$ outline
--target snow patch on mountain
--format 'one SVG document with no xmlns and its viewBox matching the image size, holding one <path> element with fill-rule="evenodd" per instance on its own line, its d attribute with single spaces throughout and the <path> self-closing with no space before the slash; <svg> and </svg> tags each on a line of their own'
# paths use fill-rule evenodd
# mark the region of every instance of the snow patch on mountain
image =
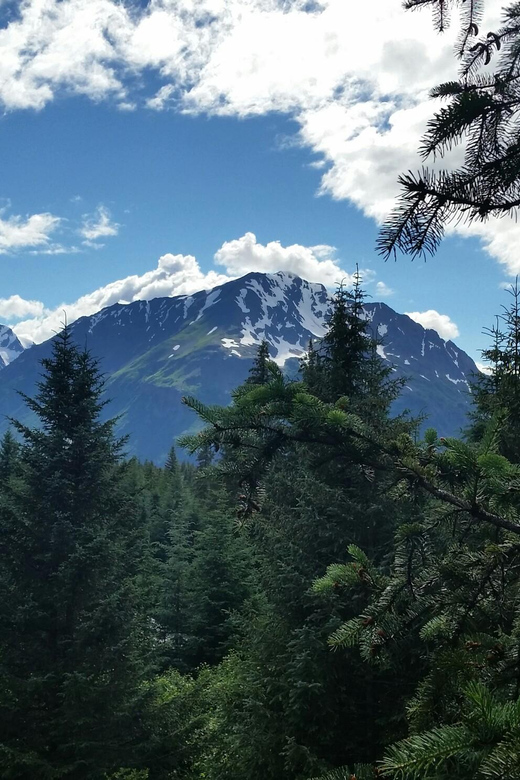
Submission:
<svg viewBox="0 0 520 780">
<path fill-rule="evenodd" d="M 238 348 L 239 346 L 234 339 L 228 338 L 223 338 L 222 337 L 221 342 L 224 348 L 229 349 L 234 348 Z"/>
<path fill-rule="evenodd" d="M 250 309 L 245 305 L 245 298 L 247 294 L 247 289 L 242 289 L 238 295 L 235 299 L 241 311 L 245 313 L 249 313 Z"/>
<path fill-rule="evenodd" d="M 221 293 L 221 289 L 217 289 L 213 290 L 207 294 L 206 300 L 204 304 L 200 310 L 196 318 L 193 322 L 197 322 L 202 317 L 204 312 L 218 301 L 220 297 Z"/>
<path fill-rule="evenodd" d="M 0 325 L 0 368 L 7 366 L 17 358 L 24 351 L 24 347 L 12 330 L 8 326 Z"/>
</svg>

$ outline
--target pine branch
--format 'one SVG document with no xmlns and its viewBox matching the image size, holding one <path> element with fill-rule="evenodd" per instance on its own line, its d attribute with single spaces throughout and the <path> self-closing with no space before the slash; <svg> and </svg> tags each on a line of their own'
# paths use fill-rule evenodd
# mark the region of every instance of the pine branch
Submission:
<svg viewBox="0 0 520 780">
<path fill-rule="evenodd" d="M 481 520 L 494 526 L 520 535 L 520 524 L 510 521 L 503 517 L 488 511 L 477 503 L 473 503 L 459 497 L 443 489 L 438 487 L 431 482 L 417 469 L 407 464 L 402 464 L 403 471 L 413 477 L 422 488 L 436 498 L 461 510 L 477 520 Z"/>
<path fill-rule="evenodd" d="M 446 225 L 453 220 L 471 222 L 485 219 L 489 216 L 515 215 L 520 203 L 520 167 L 518 163 L 520 92 L 518 81 L 520 77 L 520 13 L 516 3 L 506 9 L 501 29 L 478 36 L 483 4 L 482 0 L 463 0 L 462 7 L 462 22 L 457 55 L 462 58 L 460 81 L 443 84 L 432 90 L 431 96 L 448 98 L 449 104 L 436 113 L 430 121 L 420 149 L 422 156 L 443 154 L 455 144 L 464 144 L 465 160 L 461 167 L 451 172 L 444 171 L 437 174 L 427 170 L 415 176 L 409 173 L 400 177 L 401 194 L 396 208 L 383 226 L 377 244 L 378 250 L 386 259 L 399 251 L 414 257 L 435 253 L 444 235 Z M 455 0 L 406 0 L 405 9 L 432 8 L 436 28 L 441 32 L 447 26 L 451 9 L 458 4 Z M 494 57 L 497 61 L 493 72 L 481 71 L 490 67 Z"/>
<path fill-rule="evenodd" d="M 466 727 L 462 726 L 443 726 L 423 734 L 414 735 L 390 747 L 387 752 L 380 766 L 382 772 L 396 778 L 410 777 L 415 778 L 423 777 L 430 769 L 468 749 L 471 743 L 471 736 Z"/>
</svg>

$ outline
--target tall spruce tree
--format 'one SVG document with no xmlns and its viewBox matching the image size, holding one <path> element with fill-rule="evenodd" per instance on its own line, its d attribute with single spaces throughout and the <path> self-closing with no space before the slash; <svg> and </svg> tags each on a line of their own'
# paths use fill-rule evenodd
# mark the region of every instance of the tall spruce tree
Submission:
<svg viewBox="0 0 520 780">
<path fill-rule="evenodd" d="M 467 432 L 470 441 L 477 442 L 483 438 L 490 425 L 495 427 L 500 453 L 515 463 L 520 463 L 520 289 L 517 281 L 507 290 L 511 296 L 510 305 L 504 306 L 502 314 L 497 317 L 495 326 L 486 331 L 491 338 L 491 346 L 481 353 L 489 366 L 489 373 L 478 375 L 472 389 L 473 408 L 471 414 L 471 424 Z"/>
<path fill-rule="evenodd" d="M 404 383 L 403 379 L 391 380 L 392 368 L 383 362 L 377 350 L 381 342 L 378 336 L 372 332 L 364 307 L 366 297 L 360 273 L 356 270 L 353 286 L 350 291 L 341 283 L 331 301 L 332 308 L 326 332 L 317 348 L 311 339 L 308 352 L 301 364 L 301 375 L 309 391 L 320 400 L 331 403 L 344 399 L 349 408 L 374 423 L 387 417 L 391 403 L 399 395 Z"/>
<path fill-rule="evenodd" d="M 360 395 L 363 391 L 363 378 L 365 361 L 369 346 L 366 320 L 363 311 L 364 293 L 361 287 L 361 279 L 359 273 L 355 273 L 353 290 L 348 290 L 340 283 L 332 302 L 332 312 L 327 329 L 322 341 L 322 365 L 323 385 L 320 396 L 323 400 L 334 402 L 342 396 L 352 398 Z"/>
<path fill-rule="evenodd" d="M 245 383 L 246 386 L 263 385 L 268 383 L 273 378 L 273 370 L 276 372 L 277 367 L 270 358 L 269 347 L 267 340 L 263 339 L 258 347 L 256 356 L 252 365 Z"/>
<path fill-rule="evenodd" d="M 388 732 L 399 734 L 404 722 L 403 696 L 411 683 L 367 669 L 358 658 L 329 654 L 327 647 L 328 633 L 364 604 L 364 598 L 332 600 L 333 615 L 308 589 L 330 560 L 341 560 L 349 544 L 366 546 L 380 561 L 388 554 L 398 507 L 388 495 L 394 478 L 383 466 L 380 447 L 411 426 L 387 417 L 394 389 L 369 333 L 362 308 L 362 293 L 359 280 L 352 294 L 341 288 L 335 299 L 329 329 L 320 348 L 320 361 L 312 361 L 315 395 L 311 394 L 308 370 L 303 368 L 304 383 L 288 382 L 277 372 L 268 383 L 249 388 L 244 384 L 228 408 L 205 407 L 193 400 L 188 401 L 210 426 L 187 442 L 193 449 L 212 447 L 222 454 L 214 467 L 237 492 L 238 512 L 255 551 L 261 594 L 241 620 L 237 655 L 226 666 L 241 682 L 233 697 L 218 705 L 218 729 L 234 737 L 221 736 L 222 753 L 211 756 L 204 768 L 207 778 L 270 780 L 281 777 L 301 780 L 349 760 L 363 760 L 381 751 Z M 375 393 L 386 401 L 373 411 L 369 395 Z M 393 719 L 384 720 L 390 709 Z"/>
<path fill-rule="evenodd" d="M 120 486 L 118 462 L 122 444 L 113 437 L 114 421 L 101 422 L 103 380 L 94 358 L 74 345 L 67 327 L 54 339 L 52 356 L 42 361 L 44 372 L 35 397 L 24 400 L 40 421 L 37 429 L 13 422 L 23 439 L 22 457 L 23 481 L 7 487 L 8 499 L 1 505 L 0 624 L 0 778 L 103 778 L 107 772 L 131 763 L 132 744 L 139 734 L 138 702 L 147 639 L 133 582 L 139 545 L 131 509 Z"/>
</svg>

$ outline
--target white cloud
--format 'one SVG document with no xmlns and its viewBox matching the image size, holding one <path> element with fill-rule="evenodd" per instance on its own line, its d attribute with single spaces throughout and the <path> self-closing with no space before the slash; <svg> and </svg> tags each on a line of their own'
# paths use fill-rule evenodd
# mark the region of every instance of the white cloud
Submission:
<svg viewBox="0 0 520 780">
<path fill-rule="evenodd" d="M 253 271 L 271 272 L 288 271 L 331 287 L 342 280 L 350 284 L 354 275 L 341 268 L 338 260 L 334 258 L 334 249 L 328 246 L 306 247 L 301 245 L 283 246 L 277 240 L 264 245 L 258 243 L 253 233 L 246 233 L 242 238 L 224 243 L 214 256 L 215 262 L 224 271 L 211 270 L 204 274 L 194 256 L 167 254 L 160 257 L 156 268 L 141 275 L 132 275 L 109 284 L 83 296 L 74 302 L 61 304 L 51 311 L 44 309 L 13 327 L 18 336 L 38 343 L 49 338 L 62 327 L 64 310 L 70 323 L 83 316 L 91 315 L 112 304 L 192 293 L 202 289 L 207 289 Z M 369 282 L 373 277 L 373 271 L 360 271 L 365 281 Z"/>
<path fill-rule="evenodd" d="M 487 375 L 491 375 L 492 373 L 492 369 L 490 365 L 488 364 L 477 361 L 475 361 L 477 368 L 480 372 L 485 374 Z"/>
<path fill-rule="evenodd" d="M 422 312 L 405 312 L 405 314 L 425 328 L 436 330 L 441 337 L 446 340 L 451 340 L 458 337 L 460 333 L 456 324 L 452 321 L 448 315 L 440 313 L 433 309 Z"/>
<path fill-rule="evenodd" d="M 300 125 L 298 141 L 318 155 L 317 165 L 324 165 L 320 192 L 337 199 L 348 199 L 368 216 L 380 222 L 394 203 L 399 172 L 420 166 L 415 150 L 434 107 L 427 94 L 432 85 L 456 77 L 457 63 L 452 50 L 458 22 L 442 37 L 434 31 L 430 14 L 405 12 L 397 0 L 378 0 L 357 4 L 336 0 L 324 0 L 309 7 L 303 0 L 156 0 L 140 5 L 128 0 L 26 0 L 20 5 L 18 18 L 0 31 L 0 102 L 9 110 L 28 108 L 41 109 L 62 91 L 89 96 L 92 100 L 111 99 L 122 110 L 132 110 L 139 104 L 158 111 L 170 108 L 186 112 L 243 117 L 263 115 L 275 111 L 290 114 Z M 482 225 L 450 227 L 457 234 L 479 236 L 484 250 L 503 264 L 509 273 L 516 273 L 520 264 L 516 257 L 519 229 L 507 220 L 494 220 Z M 487 0 L 482 30 L 496 29 L 501 12 L 503 0 Z M 146 94 L 146 75 L 149 71 L 162 81 L 152 94 Z M 462 152 L 458 147 L 443 162 L 460 161 Z"/>
<path fill-rule="evenodd" d="M 389 297 L 393 295 L 395 291 L 389 287 L 382 281 L 378 281 L 375 288 L 377 297 Z"/>
<path fill-rule="evenodd" d="M 240 276 L 252 271 L 266 272 L 289 271 L 311 282 L 319 282 L 329 287 L 333 287 L 343 280 L 347 285 L 353 283 L 353 275 L 341 269 L 335 256 L 335 248 L 327 245 L 308 247 L 296 244 L 284 248 L 279 241 L 273 241 L 265 245 L 258 243 L 255 235 L 249 232 L 239 239 L 227 242 L 215 253 L 215 263 L 224 267 L 229 276 Z M 360 272 L 364 280 L 369 282 L 374 272 L 368 270 Z"/>
<path fill-rule="evenodd" d="M 76 254 L 82 251 L 82 250 L 75 246 L 66 246 L 59 244 L 51 244 L 44 249 L 32 250 L 29 251 L 28 254 L 33 255 L 53 255 L 72 254 Z"/>
<path fill-rule="evenodd" d="M 49 243 L 53 232 L 57 229 L 61 222 L 60 218 L 48 213 L 41 213 L 25 217 L 14 215 L 4 218 L 5 209 L 1 209 L 0 214 L 0 254 L 4 254 L 33 247 L 46 247 Z"/>
<path fill-rule="evenodd" d="M 50 255 L 75 254 L 83 250 L 73 245 L 64 245 L 51 240 L 56 231 L 72 233 L 74 229 L 62 218 L 47 212 L 30 215 L 24 217 L 20 215 L 7 215 L 9 201 L 7 206 L 0 208 L 0 254 L 11 254 L 21 252 L 32 255 Z M 95 249 L 101 248 L 104 244 L 96 243 L 95 239 L 102 237 L 117 236 L 120 226 L 111 220 L 109 210 L 100 204 L 94 215 L 84 215 L 82 225 L 78 232 L 84 238 L 83 245 Z"/>
<path fill-rule="evenodd" d="M 147 99 L 146 103 L 147 107 L 159 111 L 164 109 L 167 105 L 175 89 L 173 85 L 163 85 L 152 98 Z"/>
<path fill-rule="evenodd" d="M 44 311 L 42 315 L 17 323 L 13 328 L 18 336 L 39 343 L 51 337 L 62 328 L 65 310 L 69 324 L 80 317 L 94 314 L 103 308 L 116 303 L 129 303 L 136 300 L 148 300 L 158 297 L 191 293 L 204 288 L 208 289 L 224 281 L 228 281 L 229 277 L 214 271 L 204 274 L 193 256 L 166 254 L 159 258 L 157 268 L 141 275 L 132 275 L 107 285 L 83 296 L 71 303 L 64 302 L 51 311 Z"/>
<path fill-rule="evenodd" d="M 0 298 L 0 319 L 5 320 L 19 319 L 23 317 L 31 316 L 36 317 L 43 315 L 44 311 L 44 306 L 42 302 L 34 300 L 27 300 L 22 298 L 18 295 L 12 295 L 8 298 Z"/>
<path fill-rule="evenodd" d="M 508 217 L 501 218 L 491 218 L 485 222 L 474 223 L 470 226 L 466 225 L 456 229 L 461 235 L 479 237 L 483 249 L 503 266 L 507 274 L 514 276 L 520 274 L 520 256 L 518 249 L 520 242 L 520 223 Z"/>
<path fill-rule="evenodd" d="M 102 245 L 94 243 L 97 239 L 104 237 L 109 237 L 118 235 L 120 225 L 112 221 L 109 210 L 104 205 L 99 205 L 94 215 L 84 215 L 80 234 L 85 239 L 84 244 L 99 249 Z"/>
</svg>

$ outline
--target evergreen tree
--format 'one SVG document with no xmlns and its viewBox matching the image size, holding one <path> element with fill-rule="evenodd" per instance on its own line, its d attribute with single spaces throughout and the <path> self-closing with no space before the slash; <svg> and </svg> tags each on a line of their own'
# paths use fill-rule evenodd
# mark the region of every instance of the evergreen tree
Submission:
<svg viewBox="0 0 520 780">
<path fill-rule="evenodd" d="M 20 446 L 9 428 L 4 435 L 0 444 L 0 484 L 4 484 L 19 471 L 20 463 Z"/>
<path fill-rule="evenodd" d="M 0 630 L 0 777 L 104 778 L 106 772 L 127 764 L 139 730 L 137 713 L 146 637 L 133 582 L 139 545 L 132 510 L 120 489 L 118 464 L 122 443 L 113 439 L 113 421 L 100 422 L 102 379 L 95 360 L 73 344 L 67 328 L 54 339 L 52 357 L 43 361 L 44 374 L 34 399 L 24 398 L 40 421 L 39 429 L 13 422 L 23 439 L 22 459 L 23 481 L 11 487 L 10 500 L 1 510 Z"/>
<path fill-rule="evenodd" d="M 410 508 L 397 524 L 390 565 L 374 565 L 374 560 L 354 545 L 349 550 L 351 561 L 346 564 L 333 563 L 315 585 L 316 593 L 341 593 L 353 600 L 357 592 L 369 597 L 364 609 L 333 632 L 329 644 L 350 652 L 356 647 L 366 662 L 393 671 L 418 663 L 422 673 L 414 694 L 408 702 L 410 737 L 387 749 L 382 766 L 384 773 L 400 779 L 431 778 L 518 777 L 517 742 L 517 713 L 520 688 L 518 642 L 520 627 L 517 610 L 520 521 L 520 507 L 515 488 L 520 470 L 497 452 L 498 439 L 489 428 L 484 439 L 476 445 L 453 439 L 438 439 L 434 430 L 428 431 L 422 444 L 402 435 L 395 443 L 394 458 L 403 479 L 394 487 L 396 501 Z"/>
<path fill-rule="evenodd" d="M 178 472 L 178 461 L 174 444 L 170 449 L 164 466 L 165 470 L 169 472 L 173 475 L 176 475 Z"/>
<path fill-rule="evenodd" d="M 384 363 L 377 352 L 380 340 L 371 333 L 369 321 L 364 310 L 365 294 L 361 285 L 361 276 L 357 270 L 354 279 L 353 290 L 347 290 L 342 283 L 331 300 L 332 310 L 327 329 L 317 350 L 310 341 L 308 354 L 303 360 L 301 366 L 302 378 L 311 393 L 323 401 L 334 403 L 343 398 L 352 410 L 358 413 L 366 419 L 370 417 L 373 423 L 376 418 L 383 419 L 387 416 L 391 402 L 398 396 L 404 384 L 403 380 L 390 380 L 392 368 Z"/>
<path fill-rule="evenodd" d="M 306 386 L 313 395 L 318 395 L 320 391 L 321 377 L 321 364 L 320 353 L 315 347 L 314 340 L 310 337 L 306 355 L 301 359 L 300 368 L 300 373 Z"/>
<path fill-rule="evenodd" d="M 324 400 L 334 402 L 341 397 L 355 398 L 363 392 L 363 378 L 366 355 L 369 348 L 367 325 L 363 310 L 364 296 L 359 273 L 355 274 L 353 291 L 347 291 L 342 283 L 338 288 L 332 302 L 332 312 L 325 335 L 322 340 L 322 372 L 324 379 L 324 387 L 319 395 Z"/>
<path fill-rule="evenodd" d="M 273 364 L 270 358 L 268 342 L 264 338 L 261 342 L 259 346 L 252 366 L 249 372 L 249 376 L 246 380 L 246 385 L 264 385 L 272 379 Z"/>
<path fill-rule="evenodd" d="M 508 290 L 512 298 L 511 305 L 503 307 L 503 314 L 497 317 L 496 325 L 488 331 L 492 339 L 491 347 L 483 351 L 483 357 L 490 367 L 490 374 L 480 374 L 472 388 L 473 409 L 471 415 L 472 424 L 468 431 L 468 436 L 471 441 L 477 442 L 483 438 L 490 425 L 495 424 L 500 453 L 513 462 L 520 463 L 520 291 L 517 280 Z"/>
<path fill-rule="evenodd" d="M 233 630 L 233 613 L 242 606 L 249 593 L 251 557 L 245 540 L 237 533 L 229 501 L 222 488 L 213 484 L 200 509 L 201 516 L 200 529 L 194 532 L 191 561 L 185 570 L 185 600 L 188 607 L 185 624 L 186 640 L 183 655 L 185 663 L 191 670 L 203 664 L 215 664 L 221 660 L 230 646 Z"/>
<path fill-rule="evenodd" d="M 238 513 L 254 549 L 261 595 L 239 623 L 240 629 L 238 652 L 232 663 L 234 672 L 242 681 L 242 693 L 219 707 L 219 728 L 233 736 L 232 744 L 222 735 L 221 757 L 212 756 L 204 770 L 209 778 L 265 780 L 307 778 L 347 760 L 364 760 L 381 751 L 386 738 L 403 734 L 405 692 L 411 693 L 414 684 L 369 670 L 356 658 L 328 654 L 326 642 L 329 632 L 345 618 L 354 615 L 364 598 L 334 600 L 333 613 L 309 592 L 310 585 L 331 559 L 340 559 L 349 544 L 365 545 L 381 561 L 389 554 L 397 507 L 387 496 L 393 482 L 381 458 L 381 445 L 411 425 L 387 417 L 393 385 L 387 384 L 387 372 L 370 340 L 362 308 L 362 295 L 359 283 L 352 295 L 339 290 L 319 361 L 318 397 L 309 393 L 308 383 L 286 382 L 281 375 L 274 376 L 269 383 L 239 390 L 230 408 L 207 407 L 188 400 L 210 426 L 187 442 L 194 449 L 212 447 L 223 454 L 214 467 L 224 481 L 238 492 Z M 374 711 L 385 712 L 391 707 L 394 721 L 374 720 Z M 370 393 L 378 394 L 387 401 L 371 412 Z M 417 680 L 414 667 L 409 670 L 409 680 Z"/>
</svg>

